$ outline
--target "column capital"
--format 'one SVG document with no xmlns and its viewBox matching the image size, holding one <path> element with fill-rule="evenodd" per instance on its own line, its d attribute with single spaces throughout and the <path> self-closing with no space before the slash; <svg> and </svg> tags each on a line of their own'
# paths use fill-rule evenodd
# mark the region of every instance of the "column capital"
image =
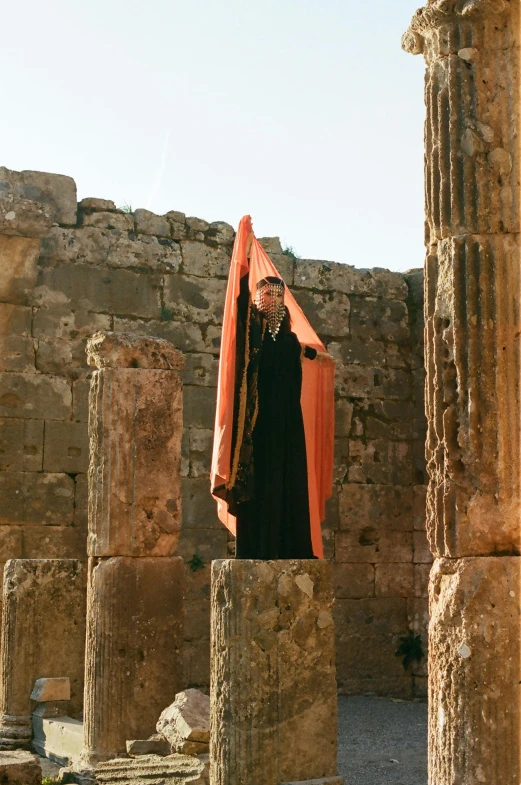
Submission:
<svg viewBox="0 0 521 785">
<path fill-rule="evenodd" d="M 402 38 L 402 47 L 406 52 L 415 55 L 424 53 L 425 45 L 425 40 L 432 36 L 434 32 L 445 25 L 464 23 L 508 12 L 512 10 L 512 4 L 507 0 L 429 0 L 428 4 L 415 12 L 410 25 Z"/>
<path fill-rule="evenodd" d="M 88 340 L 86 348 L 88 364 L 99 369 L 106 368 L 131 368 L 165 370 L 173 370 L 178 371 L 183 369 L 185 360 L 182 352 L 178 350 L 167 340 L 145 336 L 137 335 L 133 333 L 97 332 Z"/>
</svg>

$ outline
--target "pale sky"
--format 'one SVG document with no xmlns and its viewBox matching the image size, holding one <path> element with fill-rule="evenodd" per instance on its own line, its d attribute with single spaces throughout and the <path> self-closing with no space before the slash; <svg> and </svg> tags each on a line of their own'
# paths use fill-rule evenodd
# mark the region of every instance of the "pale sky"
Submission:
<svg viewBox="0 0 521 785">
<path fill-rule="evenodd" d="M 0 125 L 0 164 L 16 170 L 31 169 L 68 174 L 76 180 L 79 198 L 93 196 L 147 208 L 161 214 L 172 209 L 210 221 L 223 220 L 236 226 L 242 214 L 251 213 L 257 236 L 278 236 L 301 257 L 402 270 L 423 265 L 423 59 L 402 53 L 399 41 L 420 1 L 414 0 L 131 0 L 18 0 L 3 5 L 1 62 L 3 116 Z"/>
</svg>

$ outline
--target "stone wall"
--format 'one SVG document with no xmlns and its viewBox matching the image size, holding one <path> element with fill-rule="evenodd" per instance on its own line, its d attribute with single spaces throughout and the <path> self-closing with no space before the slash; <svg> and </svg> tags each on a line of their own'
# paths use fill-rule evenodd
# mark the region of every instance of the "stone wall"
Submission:
<svg viewBox="0 0 521 785">
<path fill-rule="evenodd" d="M 183 526 L 179 552 L 187 566 L 185 678 L 190 685 L 208 685 L 209 651 L 210 560 L 229 556 L 232 545 L 216 514 L 208 483 L 220 334 L 227 274 L 235 232 L 228 224 L 208 222 L 173 211 L 161 217 L 142 209 L 127 215 L 108 200 L 85 199 L 77 206 L 75 184 L 69 177 L 0 169 L 0 562 L 10 558 L 85 558 L 86 528 L 87 400 L 90 372 L 85 359 L 85 340 L 98 329 L 129 331 L 166 338 L 184 352 Z M 399 638 L 410 627 L 425 634 L 427 614 L 427 579 L 431 558 L 425 535 L 425 490 L 423 390 L 422 272 L 399 274 L 382 269 L 364 270 L 342 264 L 295 259 L 283 252 L 277 237 L 261 241 L 337 363 L 335 488 L 324 529 L 326 556 L 334 560 L 339 685 L 343 692 L 373 692 L 407 698 L 424 693 L 424 666 L 406 673 L 394 654 Z"/>
</svg>

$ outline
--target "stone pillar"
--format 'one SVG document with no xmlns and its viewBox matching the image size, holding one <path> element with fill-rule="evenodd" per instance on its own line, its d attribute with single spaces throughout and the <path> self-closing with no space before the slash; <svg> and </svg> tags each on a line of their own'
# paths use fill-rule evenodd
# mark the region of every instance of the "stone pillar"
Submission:
<svg viewBox="0 0 521 785">
<path fill-rule="evenodd" d="M 427 252 L 425 286 L 426 347 L 426 407 L 429 426 L 426 449 L 430 481 L 427 502 L 427 526 L 431 549 L 437 558 L 431 574 L 430 596 L 429 759 L 431 785 L 469 785 L 476 782 L 520 783 L 519 669 L 520 501 L 520 272 L 519 233 L 520 181 L 519 156 L 519 44 L 520 0 L 438 0 L 417 11 L 402 43 L 406 50 L 426 58 L 426 234 Z"/>
<path fill-rule="evenodd" d="M 211 785 L 266 785 L 324 779 L 324 783 L 336 783 L 337 725 L 337 697 L 335 671 L 334 626 L 331 612 L 333 601 L 329 563 L 321 560 L 262 561 L 244 560 L 223 560 L 212 563 L 211 716 Z"/>
<path fill-rule="evenodd" d="M 92 377 L 89 404 L 89 436 L 90 440 L 87 635 L 84 726 L 85 746 L 82 758 L 90 764 L 126 753 L 126 740 L 145 738 L 154 733 L 159 715 L 182 687 L 182 614 L 184 561 L 175 555 L 181 527 L 180 466 L 182 428 L 182 386 L 178 371 L 183 367 L 184 357 L 166 341 L 125 334 L 96 334 L 87 345 L 89 363 L 98 366 Z"/>
<path fill-rule="evenodd" d="M 77 715 L 81 712 L 83 692 L 85 629 L 86 571 L 84 564 L 76 560 L 16 560 L 7 561 L 4 572 L 1 646 L 0 657 L 0 750 L 28 746 L 32 737 L 31 718 L 31 693 L 36 680 L 43 677 L 68 677 L 70 681 L 71 714 Z"/>
</svg>

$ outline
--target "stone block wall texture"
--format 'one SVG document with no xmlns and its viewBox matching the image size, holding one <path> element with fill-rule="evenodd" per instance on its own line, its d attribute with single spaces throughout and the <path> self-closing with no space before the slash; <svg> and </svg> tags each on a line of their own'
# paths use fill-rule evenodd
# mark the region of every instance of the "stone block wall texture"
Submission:
<svg viewBox="0 0 521 785">
<path fill-rule="evenodd" d="M 9 558 L 86 558 L 88 441 L 87 436 L 88 387 L 92 371 L 86 364 L 86 339 L 100 329 L 166 338 L 185 354 L 182 489 L 182 524 L 178 553 L 186 561 L 185 676 L 187 685 L 209 685 L 210 560 L 229 557 L 232 549 L 208 491 L 220 335 L 227 275 L 235 231 L 223 222 L 211 223 L 173 211 L 161 217 L 142 209 L 127 215 L 108 200 L 88 198 L 77 204 L 74 182 L 66 176 L 0 170 L 0 563 Z M 339 686 L 343 692 L 373 692 L 406 698 L 425 693 L 425 664 L 406 673 L 394 652 L 409 626 L 425 635 L 427 620 L 427 581 L 431 558 L 425 534 L 425 486 L 423 390 L 423 274 L 358 269 L 345 264 L 291 258 L 283 252 L 277 237 L 261 241 L 336 361 L 336 460 L 334 492 L 324 527 L 325 556 L 333 560 Z"/>
</svg>

